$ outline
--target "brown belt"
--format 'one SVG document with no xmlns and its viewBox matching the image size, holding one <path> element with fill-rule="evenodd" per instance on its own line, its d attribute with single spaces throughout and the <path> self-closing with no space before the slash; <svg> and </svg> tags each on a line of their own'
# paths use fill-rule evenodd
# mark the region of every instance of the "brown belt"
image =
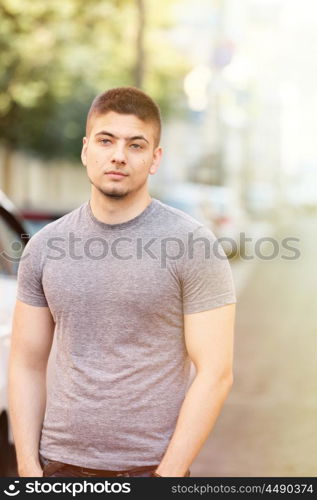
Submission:
<svg viewBox="0 0 317 500">
<path fill-rule="evenodd" d="M 56 461 L 52 461 L 44 466 L 45 474 L 49 475 L 59 470 L 68 470 L 77 471 L 81 474 L 86 475 L 90 477 L 96 476 L 97 477 L 129 477 L 132 473 L 149 471 L 150 470 L 155 470 L 159 465 L 153 465 L 133 468 L 133 469 L 121 471 L 105 470 L 93 469 L 64 463 Z"/>
</svg>

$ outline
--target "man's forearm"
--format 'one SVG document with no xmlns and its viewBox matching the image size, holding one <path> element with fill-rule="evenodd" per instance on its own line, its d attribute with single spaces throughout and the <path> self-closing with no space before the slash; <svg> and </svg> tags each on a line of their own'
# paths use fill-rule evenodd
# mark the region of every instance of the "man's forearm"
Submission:
<svg viewBox="0 0 317 500">
<path fill-rule="evenodd" d="M 187 470 L 199 452 L 211 431 L 214 425 L 230 389 L 232 383 L 230 377 L 217 381 L 212 381 L 208 374 L 198 373 L 191 385 L 182 404 L 175 430 L 162 460 L 156 472 L 163 476 L 177 477 L 184 476 Z"/>
<path fill-rule="evenodd" d="M 35 475 L 40 470 L 39 455 L 39 444 L 46 403 L 46 378 L 44 370 L 31 369 L 28 367 L 21 367 L 17 361 L 11 361 L 9 371 L 9 405 L 10 417 L 16 450 L 19 474 L 23 476 Z"/>
</svg>

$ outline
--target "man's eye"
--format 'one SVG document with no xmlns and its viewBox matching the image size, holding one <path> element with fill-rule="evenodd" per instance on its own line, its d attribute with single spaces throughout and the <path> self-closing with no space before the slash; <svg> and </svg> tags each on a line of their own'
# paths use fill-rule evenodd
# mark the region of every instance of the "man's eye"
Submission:
<svg viewBox="0 0 317 500">
<path fill-rule="evenodd" d="M 134 149 L 142 149 L 141 145 L 134 143 L 130 145 L 132 146 L 131 147 Z"/>
<path fill-rule="evenodd" d="M 112 142 L 108 139 L 101 139 L 100 142 L 104 144 L 110 143 Z"/>
</svg>

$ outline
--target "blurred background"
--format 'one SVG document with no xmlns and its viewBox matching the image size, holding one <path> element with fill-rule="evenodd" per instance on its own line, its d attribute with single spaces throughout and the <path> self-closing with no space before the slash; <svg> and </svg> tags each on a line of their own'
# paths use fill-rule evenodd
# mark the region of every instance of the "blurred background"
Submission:
<svg viewBox="0 0 317 500">
<path fill-rule="evenodd" d="M 58 0 L 52 2 L 18 0 L 0 0 L 0 380 L 0 475 L 16 475 L 11 433 L 7 414 L 6 373 L 12 314 L 15 299 L 18 258 L 28 238 L 46 224 L 78 206 L 89 198 L 90 186 L 79 158 L 87 113 L 94 95 L 114 86 L 132 85 L 142 88 L 158 102 L 162 111 L 164 156 L 159 172 L 150 179 L 151 195 L 189 213 L 210 227 L 221 240 L 231 264 L 238 297 L 235 349 L 235 384 L 214 429 L 191 468 L 192 476 L 315 476 L 317 439 L 314 427 L 317 415 L 316 321 L 315 304 L 317 278 L 314 272 L 317 211 L 317 158 L 316 123 L 317 101 L 317 5 L 313 0 L 161 0 L 159 4 L 153 0 Z M 14 262 L 8 262 L 3 252 L 16 256 Z"/>
</svg>

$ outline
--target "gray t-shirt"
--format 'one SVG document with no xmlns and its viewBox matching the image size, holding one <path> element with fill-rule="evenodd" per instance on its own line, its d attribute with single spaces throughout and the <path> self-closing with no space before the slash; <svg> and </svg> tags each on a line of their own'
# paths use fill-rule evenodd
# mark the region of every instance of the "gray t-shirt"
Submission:
<svg viewBox="0 0 317 500">
<path fill-rule="evenodd" d="M 96 219 L 88 202 L 46 226 L 32 237 L 25 249 L 19 266 L 17 299 L 34 306 L 48 306 L 55 321 L 56 353 L 54 376 L 48 396 L 40 444 L 40 453 L 47 458 L 85 467 L 118 470 L 159 463 L 170 441 L 189 382 L 190 361 L 185 347 L 183 325 L 184 315 L 211 309 L 236 302 L 230 266 L 219 243 L 212 232 L 190 216 L 153 198 L 143 212 L 127 222 L 109 225 Z"/>
</svg>

